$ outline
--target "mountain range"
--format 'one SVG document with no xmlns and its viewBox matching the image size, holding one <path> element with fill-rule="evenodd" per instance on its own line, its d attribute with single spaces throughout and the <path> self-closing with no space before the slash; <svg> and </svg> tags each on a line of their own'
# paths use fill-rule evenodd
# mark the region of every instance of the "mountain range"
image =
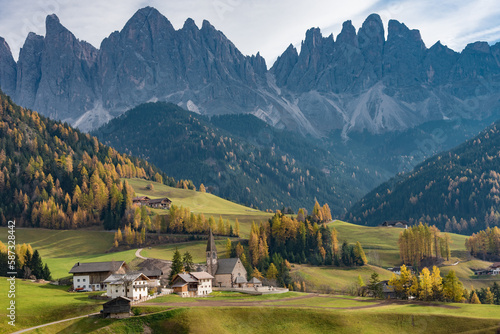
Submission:
<svg viewBox="0 0 500 334">
<path fill-rule="evenodd" d="M 308 30 L 299 51 L 291 44 L 269 69 L 261 55 L 245 56 L 224 35 L 205 20 L 200 28 L 189 18 L 181 29 L 175 30 L 169 20 L 153 8 L 147 7 L 136 12 L 121 31 L 115 31 L 102 41 L 99 49 L 77 38 L 61 24 L 54 14 L 46 18 L 46 36 L 29 33 L 16 63 L 4 38 L 0 40 L 0 87 L 19 104 L 56 119 L 64 120 L 86 131 L 96 128 L 129 109 L 145 102 L 168 101 L 205 116 L 225 114 L 251 113 L 273 126 L 323 138 L 333 131 L 340 132 L 345 141 L 354 132 L 366 132 L 377 134 L 408 129 L 432 120 L 463 119 L 480 120 L 498 114 L 500 93 L 498 86 L 500 79 L 500 43 L 491 46 L 484 42 L 471 43 L 459 54 L 438 42 L 429 49 L 425 46 L 419 33 L 394 20 L 389 21 L 386 40 L 384 26 L 378 14 L 369 15 L 358 32 L 349 20 L 345 22 L 339 35 L 323 37 L 318 27 Z"/>
</svg>

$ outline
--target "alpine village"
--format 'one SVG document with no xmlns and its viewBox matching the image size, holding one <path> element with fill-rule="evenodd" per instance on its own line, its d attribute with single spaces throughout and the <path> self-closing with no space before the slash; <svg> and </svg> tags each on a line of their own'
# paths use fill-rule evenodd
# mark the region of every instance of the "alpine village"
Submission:
<svg viewBox="0 0 500 334">
<path fill-rule="evenodd" d="M 315 14 L 313 21 L 325 27 L 308 29 L 303 40 L 286 16 L 309 16 L 306 4 L 223 1 L 200 7 L 156 3 L 172 22 L 157 9 L 132 0 L 135 9 L 124 17 L 128 3 L 75 4 L 56 2 L 39 10 L 23 2 L 1 5 L 0 36 L 0 306 L 0 333 L 500 333 L 500 122 L 500 43 L 466 40 L 481 35 L 461 29 L 462 51 L 455 51 L 439 41 L 427 47 L 419 31 L 396 20 L 398 16 L 407 18 L 412 9 L 405 1 L 377 2 L 379 13 L 354 12 L 355 4 Z M 248 39 L 280 50 L 274 59 L 270 51 L 247 56 L 240 51 Z M 258 33 L 275 4 L 283 13 L 267 37 Z M 109 23 L 93 26 L 102 16 L 93 17 L 91 7 L 108 8 Z M 99 49 L 74 35 L 69 26 L 90 38 L 99 31 Z M 356 19 L 327 26 L 338 15 L 354 15 Z M 431 15 L 436 28 L 448 5 Z M 473 16 L 476 10 L 457 3 L 462 13 Z M 201 13 L 225 29 L 224 33 L 201 17 Z M 6 28 L 24 25 L 22 40 L 17 32 Z M 432 42 L 429 25 L 425 25 L 425 41 Z M 42 18 L 41 25 L 21 23 Z M 184 17 L 191 9 L 196 20 Z M 484 31 L 498 31 L 484 23 Z M 110 23 L 118 30 L 109 34 Z M 420 19 L 408 20 L 415 27 Z"/>
</svg>

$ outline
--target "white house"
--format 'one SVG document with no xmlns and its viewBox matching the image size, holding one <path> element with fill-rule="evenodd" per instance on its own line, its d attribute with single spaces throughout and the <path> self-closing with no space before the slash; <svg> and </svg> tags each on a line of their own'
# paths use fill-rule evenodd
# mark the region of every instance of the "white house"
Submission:
<svg viewBox="0 0 500 334">
<path fill-rule="evenodd" d="M 73 274 L 73 288 L 77 291 L 97 291 L 106 290 L 106 286 L 104 280 L 112 274 L 124 274 L 128 268 L 124 261 L 112 261 L 108 262 L 99 262 L 83 263 L 77 262 L 68 273 Z"/>
<path fill-rule="evenodd" d="M 498 263 L 493 263 L 489 268 L 491 272 L 491 275 L 499 275 L 500 273 L 500 262 L 496 262 Z"/>
<path fill-rule="evenodd" d="M 213 276 L 209 274 L 206 272 L 193 272 L 190 274 L 198 280 L 198 288 L 197 292 L 199 296 L 206 295 L 212 293 L 212 282 Z"/>
<path fill-rule="evenodd" d="M 212 284 L 213 276 L 206 272 L 194 272 L 190 273 L 186 273 L 178 274 L 173 278 L 172 285 L 174 292 L 184 297 L 189 297 L 204 296 L 210 294 L 212 291 Z"/>
<path fill-rule="evenodd" d="M 114 274 L 109 276 L 104 282 L 107 286 L 107 296 L 113 298 L 122 297 L 126 297 L 132 300 L 139 300 L 148 296 L 148 287 L 150 282 L 149 278 L 145 275 L 141 273 L 135 274 Z"/>
</svg>

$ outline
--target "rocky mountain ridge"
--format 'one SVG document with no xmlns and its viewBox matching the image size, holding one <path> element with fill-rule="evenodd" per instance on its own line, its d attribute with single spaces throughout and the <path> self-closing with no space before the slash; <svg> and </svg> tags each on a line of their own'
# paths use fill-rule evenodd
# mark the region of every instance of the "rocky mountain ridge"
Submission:
<svg viewBox="0 0 500 334">
<path fill-rule="evenodd" d="M 371 14 L 357 32 L 350 20 L 344 23 L 341 33 L 334 39 L 333 35 L 324 38 L 318 28 L 308 30 L 299 53 L 291 44 L 269 69 L 261 55 L 245 56 L 220 32 L 206 20 L 199 29 L 190 18 L 179 31 L 156 9 L 147 6 L 134 14 L 121 31 L 116 31 L 103 41 L 99 49 L 79 40 L 61 24 L 54 14 L 46 18 L 46 37 L 29 33 L 16 64 L 6 42 L 0 38 L 0 87 L 20 105 L 37 110 L 53 118 L 64 120 L 84 130 L 93 129 L 130 108 L 144 102 L 165 101 L 172 102 L 194 112 L 209 116 L 236 113 L 251 113 L 274 126 L 320 137 L 334 131 L 341 131 L 344 139 L 353 131 L 367 131 L 374 134 L 407 129 L 428 121 L 447 119 L 482 119 L 498 113 L 500 96 L 500 43 L 490 46 L 484 42 L 471 43 L 460 54 L 438 43 L 427 49 L 418 32 L 393 19 L 389 22 L 387 40 L 380 16 Z"/>
</svg>

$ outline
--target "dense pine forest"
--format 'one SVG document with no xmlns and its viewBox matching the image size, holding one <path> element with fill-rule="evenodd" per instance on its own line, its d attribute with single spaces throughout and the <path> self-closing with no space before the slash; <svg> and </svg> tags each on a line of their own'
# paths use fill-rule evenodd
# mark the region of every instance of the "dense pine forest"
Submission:
<svg viewBox="0 0 500 334">
<path fill-rule="evenodd" d="M 435 156 L 418 165 L 411 173 L 400 174 L 389 181 L 376 188 L 351 208 L 346 216 L 347 221 L 365 225 L 377 225 L 387 220 L 403 219 L 413 223 L 421 222 L 436 226 L 442 231 L 469 234 L 491 227 L 500 225 L 500 174 L 498 168 L 500 164 L 500 131 L 499 124 L 495 123 L 482 132 L 478 136 L 451 150 Z"/>
<path fill-rule="evenodd" d="M 115 228 L 126 222 L 130 215 L 128 211 L 132 204 L 133 189 L 119 179 L 125 177 L 136 177 L 149 179 L 175 186 L 177 182 L 144 160 L 130 157 L 100 143 L 96 138 L 74 129 L 67 124 L 50 120 L 33 111 L 16 106 L 8 97 L 0 92 L 0 224 L 4 225 L 10 220 L 16 219 L 16 226 L 42 227 L 60 229 L 77 228 L 103 224 L 107 228 Z"/>
<path fill-rule="evenodd" d="M 191 178 L 195 184 L 203 183 L 209 192 L 224 198 L 261 209 L 281 209 L 285 206 L 290 206 L 295 210 L 315 200 L 330 203 L 332 210 L 336 215 L 344 213 L 344 209 L 362 195 L 358 187 L 348 186 L 358 180 L 347 179 L 338 177 L 347 174 L 337 170 L 346 166 L 338 161 L 334 163 L 323 160 L 330 155 L 313 140 L 294 133 L 279 130 L 268 125 L 252 115 L 227 115 L 214 117 L 210 120 L 169 103 L 148 103 L 130 110 L 120 117 L 113 120 L 96 131 L 95 135 L 105 143 L 121 151 L 146 159 L 176 178 Z"/>
</svg>

